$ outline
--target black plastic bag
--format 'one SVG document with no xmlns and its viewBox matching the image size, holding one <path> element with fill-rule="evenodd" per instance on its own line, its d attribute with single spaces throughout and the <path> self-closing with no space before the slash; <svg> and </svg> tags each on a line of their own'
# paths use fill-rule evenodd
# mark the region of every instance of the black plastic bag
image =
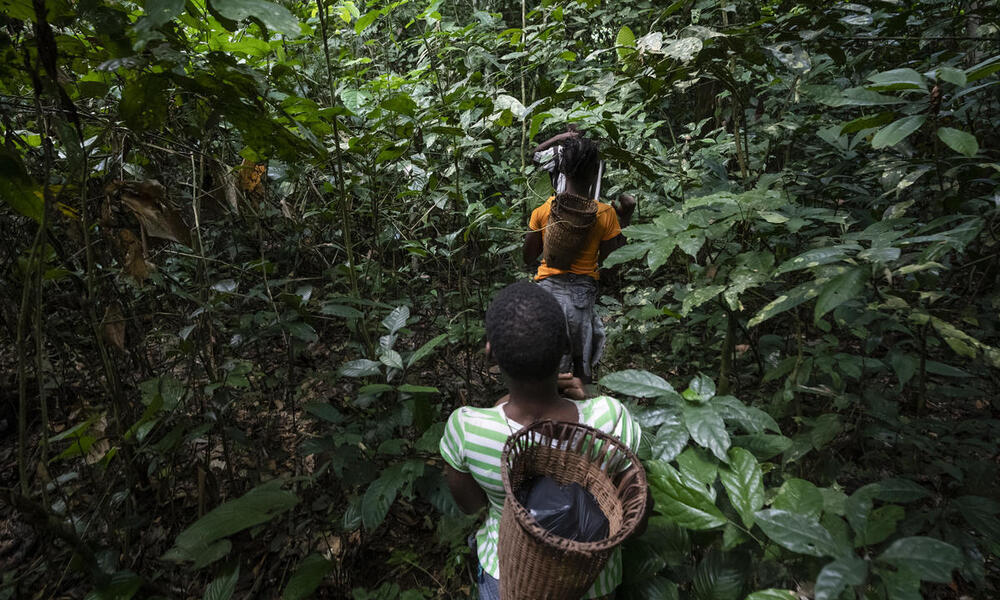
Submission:
<svg viewBox="0 0 1000 600">
<path fill-rule="evenodd" d="M 564 487 L 546 475 L 527 482 L 519 491 L 517 495 L 519 502 L 526 507 L 533 518 L 546 530 L 558 536 L 579 542 L 594 542 L 607 538 L 609 533 L 609 523 L 593 496 L 585 488 L 574 482 Z"/>
</svg>

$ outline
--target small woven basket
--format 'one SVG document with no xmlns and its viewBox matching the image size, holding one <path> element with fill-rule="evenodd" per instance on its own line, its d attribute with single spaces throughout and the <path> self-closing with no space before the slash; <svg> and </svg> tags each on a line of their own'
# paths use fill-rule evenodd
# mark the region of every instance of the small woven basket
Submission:
<svg viewBox="0 0 1000 600">
<path fill-rule="evenodd" d="M 573 194 L 561 193 L 553 199 L 548 221 L 543 233 L 543 257 L 548 267 L 564 270 L 568 270 L 579 255 L 596 220 L 598 207 L 596 201 Z"/>
<path fill-rule="evenodd" d="M 648 492 L 645 473 L 635 454 L 619 440 L 596 429 L 579 423 L 541 421 L 524 428 L 509 438 L 504 448 L 501 460 L 502 479 L 506 496 L 499 529 L 500 594 L 502 600 L 578 600 L 592 587 L 613 550 L 633 532 L 643 516 Z M 579 542 L 556 536 L 540 526 L 515 496 L 522 486 L 536 476 L 549 476 L 561 485 L 577 482 L 591 493 L 609 522 L 609 534 L 606 539 L 594 542 Z"/>
</svg>

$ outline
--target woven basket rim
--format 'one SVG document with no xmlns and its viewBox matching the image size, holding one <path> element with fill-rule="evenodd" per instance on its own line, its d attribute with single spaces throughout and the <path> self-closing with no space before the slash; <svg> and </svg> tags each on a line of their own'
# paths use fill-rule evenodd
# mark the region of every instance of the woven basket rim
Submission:
<svg viewBox="0 0 1000 600">
<path fill-rule="evenodd" d="M 508 469 L 509 455 L 515 445 L 517 440 L 545 427 L 570 427 L 590 435 L 623 451 L 631 466 L 620 474 L 621 478 L 631 476 L 636 479 L 630 487 L 639 488 L 643 507 L 647 501 L 648 489 L 645 471 L 635 453 L 618 439 L 598 429 L 582 423 L 546 419 L 538 421 L 526 426 L 508 438 L 501 455 L 501 472 L 505 495 L 505 511 L 508 503 L 513 510 L 516 521 L 536 542 L 565 551 L 585 553 L 599 552 L 611 549 L 619 545 L 635 531 L 640 518 L 624 519 L 621 529 L 615 534 L 604 539 L 593 542 L 583 542 L 571 540 L 552 534 L 541 526 L 521 503 L 513 492 Z"/>
</svg>

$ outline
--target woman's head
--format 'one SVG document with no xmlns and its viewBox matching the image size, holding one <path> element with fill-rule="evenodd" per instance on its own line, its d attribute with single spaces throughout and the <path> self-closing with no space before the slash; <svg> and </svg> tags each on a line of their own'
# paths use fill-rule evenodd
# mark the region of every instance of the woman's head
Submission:
<svg viewBox="0 0 1000 600">
<path fill-rule="evenodd" d="M 557 153 L 555 171 L 563 174 L 575 189 L 584 192 L 592 187 L 597 177 L 601 158 L 597 143 L 581 135 L 577 135 L 569 138 L 559 144 L 560 149 Z"/>
<path fill-rule="evenodd" d="M 548 292 L 532 282 L 522 281 L 510 285 L 498 292 L 486 312 L 485 321 L 486 334 L 490 349 L 504 373 L 512 379 L 524 381 L 541 381 L 557 375 L 561 358 L 568 348 L 568 341 L 564 313 L 556 299 Z"/>
</svg>

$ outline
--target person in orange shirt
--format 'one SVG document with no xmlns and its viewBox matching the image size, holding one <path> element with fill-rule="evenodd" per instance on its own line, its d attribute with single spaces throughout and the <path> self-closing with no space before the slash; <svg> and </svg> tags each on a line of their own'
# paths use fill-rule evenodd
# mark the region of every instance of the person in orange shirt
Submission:
<svg viewBox="0 0 1000 600">
<path fill-rule="evenodd" d="M 629 225 L 636 206 L 635 198 L 623 193 L 616 204 L 608 204 L 598 201 L 603 165 L 597 144 L 571 129 L 546 141 L 534 150 L 536 158 L 548 162 L 542 166 L 550 171 L 556 192 L 595 199 L 597 207 L 596 218 L 569 267 L 565 269 L 549 266 L 543 258 L 533 279 L 556 298 L 565 312 L 571 349 L 563 358 L 559 372 L 570 371 L 586 383 L 591 382 L 593 369 L 603 353 L 605 334 L 603 324 L 594 311 L 600 276 L 600 265 L 611 252 L 625 244 L 620 227 Z M 531 231 L 526 234 L 523 251 L 524 262 L 530 266 L 543 254 L 544 246 L 543 230 L 548 226 L 554 196 L 532 212 L 529 224 Z"/>
</svg>

